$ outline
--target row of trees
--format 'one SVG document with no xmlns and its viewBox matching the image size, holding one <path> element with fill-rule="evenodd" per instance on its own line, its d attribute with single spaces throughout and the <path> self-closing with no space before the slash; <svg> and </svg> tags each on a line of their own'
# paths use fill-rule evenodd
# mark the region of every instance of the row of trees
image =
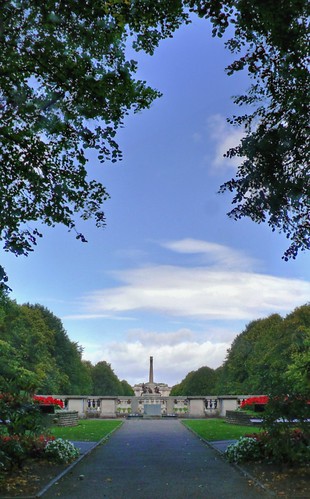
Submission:
<svg viewBox="0 0 310 499">
<path fill-rule="evenodd" d="M 298 308 L 284 318 L 277 314 L 272 315 L 263 319 L 256 320 L 248 324 L 243 332 L 236 337 L 227 353 L 227 356 L 222 366 L 214 370 L 208 367 L 203 367 L 188 374 L 180 384 L 174 386 L 171 395 L 198 395 L 268 393 L 274 385 L 285 385 L 291 390 L 297 393 L 310 393 L 310 304 Z"/>
<path fill-rule="evenodd" d="M 99 395 L 129 395 L 134 393 L 126 381 L 120 381 L 108 363 L 104 361 L 99 362 L 94 366 L 88 361 L 82 361 L 82 347 L 77 343 L 70 340 L 60 319 L 43 306 L 39 305 L 19 305 L 8 297 L 2 296 L 0 300 L 0 379 L 2 392 L 10 387 L 5 385 L 15 378 L 20 378 L 22 374 L 33 375 L 33 389 L 40 393 L 52 394 Z"/>
<path fill-rule="evenodd" d="M 104 360 L 92 366 L 91 362 L 82 360 L 82 347 L 77 343 L 70 340 L 60 319 L 41 305 L 20 305 L 6 296 L 0 296 L 0 379 L 2 392 L 9 391 L 9 384 L 24 377 L 31 380 L 32 388 L 39 393 L 78 395 L 134 395 L 133 390 L 127 382 L 118 378 L 109 364 Z M 284 318 L 277 314 L 249 323 L 243 332 L 235 338 L 222 366 L 215 370 L 205 366 L 188 374 L 181 383 L 172 388 L 171 395 L 202 395 L 256 393 L 268 392 L 274 383 L 286 383 L 296 392 L 310 391 L 310 304 L 298 308 Z"/>
</svg>

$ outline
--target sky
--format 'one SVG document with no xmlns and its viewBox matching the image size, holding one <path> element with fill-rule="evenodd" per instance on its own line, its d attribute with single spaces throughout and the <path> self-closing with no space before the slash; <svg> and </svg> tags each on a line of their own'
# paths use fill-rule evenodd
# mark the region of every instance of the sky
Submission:
<svg viewBox="0 0 310 499">
<path fill-rule="evenodd" d="M 173 38 L 163 41 L 153 57 L 139 54 L 139 77 L 163 93 L 163 97 L 155 101 L 150 109 L 128 117 L 117 138 L 125 158 L 121 162 L 100 164 L 91 154 L 89 171 L 91 176 L 102 181 L 111 196 L 104 207 L 108 226 L 98 230 L 92 222 L 78 222 L 77 227 L 86 237 L 89 243 L 82 243 L 61 227 L 43 229 L 44 236 L 33 253 L 26 257 L 18 257 L 2 252 L 1 261 L 9 276 L 9 284 L 13 290 L 9 297 L 20 303 L 40 303 L 61 318 L 70 339 L 83 347 L 83 357 L 94 364 L 102 360 L 109 362 L 117 376 L 133 384 L 148 380 L 149 356 L 154 356 L 154 380 L 172 385 L 180 382 L 189 372 L 203 366 L 216 368 L 221 365 L 234 338 L 243 331 L 250 321 L 276 313 L 285 316 L 295 308 L 310 301 L 310 254 L 301 253 L 296 260 L 286 262 L 281 258 L 289 243 L 284 235 L 271 232 L 267 224 L 258 225 L 249 220 L 233 221 L 225 215 L 231 208 L 231 194 L 218 194 L 219 186 L 235 174 L 236 162 L 223 158 L 226 149 L 237 144 L 242 132 L 228 125 L 225 119 L 239 112 L 231 97 L 246 91 L 250 84 L 245 74 L 228 77 L 223 70 L 232 59 L 221 40 L 211 39 L 211 31 L 206 21 L 196 21 L 191 25 L 180 29 Z"/>
</svg>

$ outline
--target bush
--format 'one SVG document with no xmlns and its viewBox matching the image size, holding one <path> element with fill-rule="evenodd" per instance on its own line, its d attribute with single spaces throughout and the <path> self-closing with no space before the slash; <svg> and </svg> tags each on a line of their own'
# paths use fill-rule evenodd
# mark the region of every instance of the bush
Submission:
<svg viewBox="0 0 310 499">
<path fill-rule="evenodd" d="M 28 433 L 40 433 L 42 428 L 42 417 L 39 408 L 33 401 L 30 394 L 24 391 L 21 391 L 17 393 L 0 393 L 0 417 L 7 432 L 11 435 L 24 435 Z"/>
<path fill-rule="evenodd" d="M 247 399 L 242 401 L 240 405 L 240 409 L 247 409 L 252 410 L 256 412 L 259 412 L 256 410 L 258 407 L 262 407 L 261 408 L 266 405 L 269 401 L 269 397 L 267 396 L 260 396 L 256 397 L 250 397 Z"/>
<path fill-rule="evenodd" d="M 279 430 L 276 436 L 267 432 L 253 433 L 240 438 L 235 444 L 231 444 L 227 449 L 225 453 L 229 461 L 239 463 L 249 461 L 264 461 L 268 463 L 283 464 L 283 463 L 293 465 L 306 463 L 310 461 L 310 436 L 299 429 L 290 429 L 289 432 L 281 430 L 281 423 L 278 423 Z"/>
<path fill-rule="evenodd" d="M 30 457 L 35 458 L 45 457 L 45 450 L 47 443 L 56 437 L 48 437 L 44 435 L 37 436 L 27 435 L 0 435 L 0 472 L 2 470 L 10 471 L 14 468 L 18 467 L 20 468 L 25 460 Z"/>
<path fill-rule="evenodd" d="M 18 435 L 2 435 L 0 438 L 0 446 L 1 464 L 4 469 L 11 470 L 15 467 L 21 467 L 22 463 L 26 458 L 26 451 L 22 441 Z"/>
<path fill-rule="evenodd" d="M 52 436 L 40 435 L 38 436 L 30 436 L 25 438 L 24 441 L 25 448 L 28 456 L 32 458 L 40 458 L 45 457 L 45 450 L 48 442 L 56 439 Z"/>
<path fill-rule="evenodd" d="M 281 429 L 281 423 L 277 423 L 280 427 L 278 431 L 268 435 L 269 438 L 266 440 L 265 447 L 266 458 L 270 462 L 280 464 L 285 464 L 294 465 L 298 464 L 309 463 L 310 459 L 310 442 L 309 435 L 304 434 L 301 430 L 297 429 L 288 431 L 285 429 Z"/>
<path fill-rule="evenodd" d="M 256 461 L 262 458 L 263 453 L 263 449 L 261 443 L 257 438 L 249 437 L 241 437 L 237 442 L 228 446 L 225 452 L 227 459 L 231 462 L 239 463 L 247 461 Z"/>
<path fill-rule="evenodd" d="M 68 463 L 72 461 L 78 457 L 80 453 L 79 449 L 76 448 L 72 443 L 66 440 L 59 438 L 48 442 L 45 448 L 45 455 L 50 459 L 56 462 L 61 463 Z"/>
<path fill-rule="evenodd" d="M 309 416 L 309 409 L 308 398 L 300 394 L 293 394 L 287 395 L 283 390 L 281 394 L 280 390 L 275 396 L 271 397 L 266 409 L 263 419 L 263 426 L 268 436 L 265 446 L 266 448 L 266 455 L 271 462 L 282 464 L 282 463 L 294 465 L 302 462 L 309 461 L 309 449 L 310 441 L 309 424 L 307 420 Z"/>
</svg>

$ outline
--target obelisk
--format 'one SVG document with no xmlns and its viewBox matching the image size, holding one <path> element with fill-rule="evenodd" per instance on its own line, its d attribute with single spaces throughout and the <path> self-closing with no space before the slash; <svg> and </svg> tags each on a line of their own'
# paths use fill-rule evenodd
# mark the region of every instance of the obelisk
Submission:
<svg viewBox="0 0 310 499">
<path fill-rule="evenodd" d="M 149 377 L 149 383 L 154 383 L 153 378 L 153 358 L 154 357 L 150 356 L 150 362 Z"/>
</svg>

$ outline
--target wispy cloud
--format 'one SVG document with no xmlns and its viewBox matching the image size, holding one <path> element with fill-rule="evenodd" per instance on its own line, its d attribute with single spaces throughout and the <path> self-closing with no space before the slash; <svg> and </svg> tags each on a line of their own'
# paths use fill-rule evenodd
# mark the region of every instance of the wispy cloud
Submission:
<svg viewBox="0 0 310 499">
<path fill-rule="evenodd" d="M 234 271 L 217 271 L 203 267 L 187 268 L 172 266 L 151 266 L 118 273 L 118 278 L 126 284 L 115 288 L 94 291 L 84 298 L 84 305 L 86 312 L 99 313 L 105 311 L 114 312 L 125 312 L 137 310 L 147 310 L 167 315 L 183 317 L 198 317 L 206 319 L 250 319 L 277 311 L 289 310 L 293 307 L 306 301 L 310 294 L 310 284 L 302 281 L 282 278 L 259 274 Z"/>
<path fill-rule="evenodd" d="M 130 321 L 135 319 L 132 317 L 121 316 L 117 316 L 110 314 L 102 314 L 95 313 L 91 314 L 71 314 L 65 315 L 61 317 L 63 320 L 89 320 L 104 319 L 123 320 Z"/>
<path fill-rule="evenodd" d="M 200 254 L 206 263 L 216 264 L 222 267 L 236 269 L 242 268 L 244 270 L 256 268 L 260 267 L 260 262 L 256 259 L 249 257 L 244 251 L 236 250 L 230 247 L 211 242 L 189 238 L 185 238 L 185 239 L 163 243 L 162 246 L 166 248 L 179 253 L 194 254 Z"/>
<path fill-rule="evenodd" d="M 302 280 L 277 277 L 252 271 L 253 262 L 242 253 L 221 245 L 189 239 L 164 243 L 166 247 L 173 251 L 190 253 L 201 252 L 210 256 L 210 262 L 199 266 L 151 265 L 129 269 L 115 273 L 114 277 L 120 282 L 120 286 L 93 291 L 84 296 L 82 303 L 85 314 L 120 314 L 136 311 L 146 311 L 170 317 L 193 318 L 207 320 L 250 320 L 276 312 L 287 312 L 307 301 L 310 295 L 310 283 Z"/>
<path fill-rule="evenodd" d="M 243 131 L 239 128 L 236 128 L 228 124 L 225 118 L 219 114 L 215 114 L 208 118 L 206 126 L 206 134 L 213 144 L 213 153 L 210 155 L 208 154 L 205 159 L 214 169 L 222 168 L 234 168 L 240 164 L 241 158 L 233 158 L 229 159 L 224 156 L 227 152 L 230 149 L 237 146 L 244 135 Z"/>
<path fill-rule="evenodd" d="M 123 331 L 115 337 L 121 339 L 117 342 L 103 335 L 93 343 L 83 343 L 85 357 L 95 363 L 103 359 L 110 363 L 119 377 L 132 383 L 146 381 L 148 374 L 148 360 L 150 355 L 154 356 L 156 381 L 174 384 L 181 381 L 188 372 L 205 365 L 215 368 L 221 365 L 234 338 L 249 321 L 275 313 L 286 314 L 294 308 L 307 302 L 310 295 L 310 283 L 299 279 L 283 278 L 258 272 L 259 263 L 245 253 L 230 247 L 201 240 L 187 238 L 161 243 L 162 248 L 174 254 L 178 260 L 179 265 L 159 265 L 151 264 L 114 272 L 115 286 L 90 292 L 79 301 L 79 315 L 70 317 L 77 319 L 103 317 L 124 319 L 133 316 L 137 322 L 147 312 L 160 319 L 164 319 L 171 327 L 165 331 L 137 328 Z M 186 321 L 187 327 L 178 326 Z M 119 325 L 115 330 L 120 333 Z M 172 326 L 174 319 L 176 329 Z"/>
</svg>

